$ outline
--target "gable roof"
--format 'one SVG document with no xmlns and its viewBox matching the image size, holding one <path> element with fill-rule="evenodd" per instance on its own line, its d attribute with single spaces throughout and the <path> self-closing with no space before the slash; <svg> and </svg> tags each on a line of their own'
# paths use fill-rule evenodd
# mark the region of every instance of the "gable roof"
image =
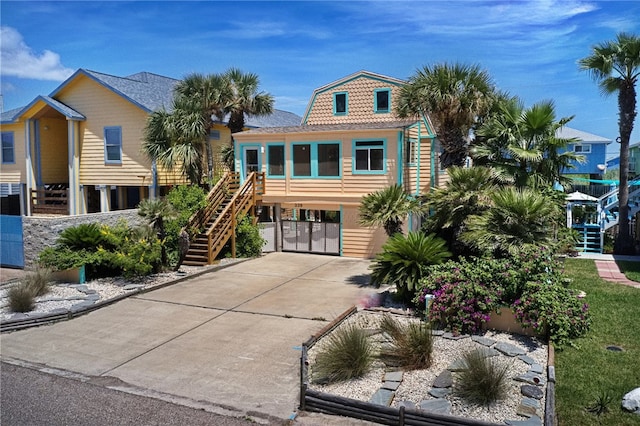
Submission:
<svg viewBox="0 0 640 426">
<path fill-rule="evenodd" d="M 364 70 L 361 70 L 327 84 L 318 88 L 313 91 L 306 109 L 303 115 L 305 122 L 306 122 L 318 95 L 322 93 L 333 89 L 358 78 L 367 78 L 387 83 L 393 85 L 400 86 L 406 83 L 406 81 Z"/>
<path fill-rule="evenodd" d="M 7 124 L 12 123 L 16 121 L 19 114 L 24 108 L 25 107 L 21 107 L 17 108 L 2 112 L 0 116 L 0 123 L 5 124 Z"/>
<path fill-rule="evenodd" d="M 410 127 L 416 124 L 416 120 L 400 120 L 398 121 L 380 122 L 358 123 L 328 124 L 304 125 L 277 127 L 268 127 L 258 128 L 241 132 L 241 134 L 271 134 L 294 133 L 317 132 L 343 131 L 356 130 L 356 131 L 365 130 L 400 129 Z"/>
<path fill-rule="evenodd" d="M 119 77 L 94 71 L 84 69 L 80 69 L 70 77 L 50 94 L 50 97 L 54 97 L 58 94 L 71 82 L 79 75 L 83 75 L 91 79 L 111 91 L 119 95 L 141 108 L 147 112 L 163 109 L 169 111 L 172 109 L 173 93 L 173 89 L 179 80 L 147 72 L 142 72 L 125 77 Z"/>
<path fill-rule="evenodd" d="M 610 144 L 612 140 L 599 136 L 575 129 L 566 126 L 562 126 L 556 133 L 556 137 L 564 139 L 571 139 L 575 138 L 582 142 L 589 143 L 601 143 Z"/>
</svg>

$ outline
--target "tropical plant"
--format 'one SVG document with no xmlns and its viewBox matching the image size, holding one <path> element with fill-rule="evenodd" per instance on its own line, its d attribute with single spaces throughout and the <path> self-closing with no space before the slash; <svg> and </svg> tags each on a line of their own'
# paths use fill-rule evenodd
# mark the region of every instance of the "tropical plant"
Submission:
<svg viewBox="0 0 640 426">
<path fill-rule="evenodd" d="M 374 360 L 374 352 L 373 345 L 369 340 L 366 331 L 353 324 L 347 324 L 335 330 L 328 338 L 326 346 L 318 352 L 311 370 L 314 382 L 332 382 L 343 381 L 363 376 L 368 372 Z"/>
<path fill-rule="evenodd" d="M 436 132 L 444 150 L 440 157 L 441 168 L 464 165 L 468 154 L 468 136 L 470 131 L 489 110 L 495 90 L 493 82 L 487 71 L 483 70 L 478 65 L 473 66 L 443 63 L 424 67 L 416 72 L 402 88 L 396 109 L 399 116 L 403 117 L 428 115 L 433 120 Z"/>
<path fill-rule="evenodd" d="M 553 229 L 561 210 L 558 204 L 542 193 L 525 188 L 521 190 L 510 187 L 498 189 L 491 196 L 493 206 L 481 214 L 472 216 L 467 220 L 467 227 L 460 236 L 461 241 L 480 250 L 484 253 L 503 257 L 510 253 L 514 253 L 526 246 L 537 246 L 551 244 L 554 238 Z"/>
<path fill-rule="evenodd" d="M 390 337 L 390 342 L 382 347 L 379 355 L 385 364 L 395 367 L 399 367 L 410 370 L 427 368 L 431 366 L 433 349 L 433 334 L 429 323 L 422 321 L 412 321 L 407 324 L 403 324 L 393 318 L 386 313 L 382 318 L 380 325 L 380 330 Z"/>
<path fill-rule="evenodd" d="M 617 92 L 618 98 L 620 158 L 619 214 L 618 235 L 615 242 L 615 253 L 620 254 L 633 254 L 635 250 L 633 239 L 629 226 L 629 188 L 628 184 L 629 176 L 629 143 L 636 116 L 636 84 L 640 75 L 640 36 L 622 32 L 618 34 L 615 40 L 603 42 L 593 47 L 591 54 L 578 62 L 580 69 L 587 71 L 598 84 L 603 94 L 608 95 Z"/>
<path fill-rule="evenodd" d="M 401 234 L 396 234 L 389 238 L 382 248 L 382 252 L 377 255 L 371 266 L 371 282 L 375 285 L 387 284 L 395 285 L 399 297 L 406 301 L 411 301 L 420 281 L 425 274 L 425 270 L 428 266 L 441 263 L 451 256 L 444 241 L 432 234 L 426 235 L 421 232 L 410 232 L 406 237 Z"/>
<path fill-rule="evenodd" d="M 232 134 L 244 130 L 245 125 L 245 115 L 250 116 L 262 116 L 271 114 L 273 110 L 274 99 L 271 95 L 265 92 L 258 92 L 259 82 L 259 78 L 257 74 L 251 73 L 244 73 L 237 68 L 231 68 L 225 72 L 223 76 L 227 81 L 231 92 L 228 97 L 224 106 L 224 111 L 229 114 L 228 127 Z"/>
<path fill-rule="evenodd" d="M 504 362 L 500 362 L 492 357 L 487 356 L 485 352 L 481 350 L 474 350 L 464 353 L 462 358 L 465 368 L 455 374 L 456 378 L 454 388 L 454 393 L 459 396 L 474 403 L 487 406 L 496 401 L 503 399 L 507 396 L 509 378 L 508 376 L 509 364 Z"/>
<path fill-rule="evenodd" d="M 167 253 L 165 245 L 166 239 L 166 234 L 165 225 L 166 221 L 176 218 L 179 214 L 166 199 L 145 199 L 138 205 L 138 214 L 146 220 L 149 226 L 151 226 L 156 233 L 161 245 L 161 263 L 164 267 L 168 265 L 167 257 Z"/>
<path fill-rule="evenodd" d="M 260 256 L 266 240 L 260 235 L 260 225 L 256 223 L 254 225 L 252 216 L 244 215 L 238 218 L 235 231 L 236 233 L 236 257 L 253 257 Z M 230 242 L 225 245 L 225 247 L 222 252 L 221 256 L 231 257 L 231 251 Z"/>
<path fill-rule="evenodd" d="M 539 102 L 527 109 L 517 97 L 498 99 L 496 109 L 482 124 L 476 132 L 477 136 L 471 151 L 475 165 L 491 165 L 503 180 L 520 188 L 527 186 L 535 188 L 546 186 L 552 186 L 557 183 L 566 186 L 571 180 L 563 175 L 566 169 L 574 167 L 574 162 L 584 162 L 584 157 L 566 149 L 569 144 L 577 140 L 557 137 L 557 132 L 574 117 L 566 117 L 556 121 L 555 114 L 555 107 L 552 101 Z"/>
<path fill-rule="evenodd" d="M 448 168 L 449 180 L 444 188 L 435 188 L 423 196 L 423 210 L 432 212 L 430 216 L 426 217 L 423 224 L 423 230 L 427 233 L 433 233 L 444 239 L 453 253 L 457 255 L 470 254 L 468 248 L 459 242 L 460 233 L 465 229 L 468 216 L 480 214 L 488 209 L 492 203 L 490 195 L 497 187 L 497 180 L 494 170 L 486 167 L 474 167 L 469 168 L 453 167 Z"/>
<path fill-rule="evenodd" d="M 402 221 L 409 213 L 418 213 L 422 211 L 419 200 L 407 194 L 404 190 L 401 185 L 396 184 L 366 195 L 361 200 L 359 208 L 359 222 L 362 226 L 369 227 L 383 226 L 388 236 L 391 236 L 397 233 L 402 233 Z"/>
<path fill-rule="evenodd" d="M 80 224 L 76 226 L 70 227 L 62 231 L 57 240 L 57 244 L 74 251 L 89 250 L 96 250 L 98 247 L 111 248 L 115 247 L 116 242 L 108 233 L 104 232 L 105 228 L 98 223 L 94 223 Z"/>
</svg>

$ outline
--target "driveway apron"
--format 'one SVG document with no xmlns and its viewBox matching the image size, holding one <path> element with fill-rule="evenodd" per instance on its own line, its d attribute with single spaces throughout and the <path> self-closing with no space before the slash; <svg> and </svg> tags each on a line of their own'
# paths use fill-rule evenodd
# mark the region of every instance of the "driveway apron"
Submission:
<svg viewBox="0 0 640 426">
<path fill-rule="evenodd" d="M 264 256 L 144 294 L 129 298 L 73 320 L 7 334 L 0 336 L 0 355 L 3 360 L 15 360 L 73 372 L 88 376 L 115 377 L 136 388 L 235 409 L 242 415 L 263 415 L 286 419 L 296 410 L 298 402 L 300 344 L 373 290 L 366 286 L 369 261 L 345 258 L 293 253 L 271 253 Z"/>
</svg>

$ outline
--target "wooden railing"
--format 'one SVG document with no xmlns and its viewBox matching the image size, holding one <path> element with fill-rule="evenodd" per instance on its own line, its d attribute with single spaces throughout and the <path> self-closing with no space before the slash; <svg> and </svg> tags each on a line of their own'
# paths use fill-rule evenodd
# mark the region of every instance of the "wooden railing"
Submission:
<svg viewBox="0 0 640 426">
<path fill-rule="evenodd" d="M 211 190 L 208 193 L 205 207 L 192 215 L 186 227 L 187 232 L 192 237 L 204 230 L 206 226 L 212 219 L 222 204 L 229 195 L 234 193 L 239 188 L 239 174 L 227 171 Z"/>
<path fill-rule="evenodd" d="M 34 214 L 62 214 L 69 215 L 69 210 L 68 202 L 69 196 L 69 190 L 67 189 L 52 190 L 46 189 L 32 189 L 30 198 L 31 206 L 31 212 Z"/>
<path fill-rule="evenodd" d="M 239 216 L 247 213 L 251 208 L 255 206 L 260 196 L 264 193 L 265 185 L 265 177 L 264 173 L 260 173 L 252 172 L 246 179 L 244 183 L 240 188 L 233 196 L 230 201 L 218 216 L 211 226 L 206 230 L 206 234 L 208 242 L 208 263 L 211 264 L 222 249 L 224 245 L 231 237 L 232 243 L 232 257 L 236 258 L 235 245 L 235 229 L 237 222 Z"/>
</svg>

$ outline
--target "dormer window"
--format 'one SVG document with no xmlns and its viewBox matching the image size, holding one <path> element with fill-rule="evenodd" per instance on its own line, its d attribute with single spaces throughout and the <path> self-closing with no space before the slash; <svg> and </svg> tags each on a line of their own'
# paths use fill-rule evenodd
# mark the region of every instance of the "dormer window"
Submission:
<svg viewBox="0 0 640 426">
<path fill-rule="evenodd" d="M 377 113 L 386 113 L 390 112 L 390 101 L 391 93 L 390 89 L 378 89 L 374 91 L 374 111 Z"/>
<path fill-rule="evenodd" d="M 346 115 L 348 111 L 348 97 L 346 92 L 340 92 L 338 93 L 334 93 L 334 104 L 333 102 L 334 115 Z"/>
</svg>

